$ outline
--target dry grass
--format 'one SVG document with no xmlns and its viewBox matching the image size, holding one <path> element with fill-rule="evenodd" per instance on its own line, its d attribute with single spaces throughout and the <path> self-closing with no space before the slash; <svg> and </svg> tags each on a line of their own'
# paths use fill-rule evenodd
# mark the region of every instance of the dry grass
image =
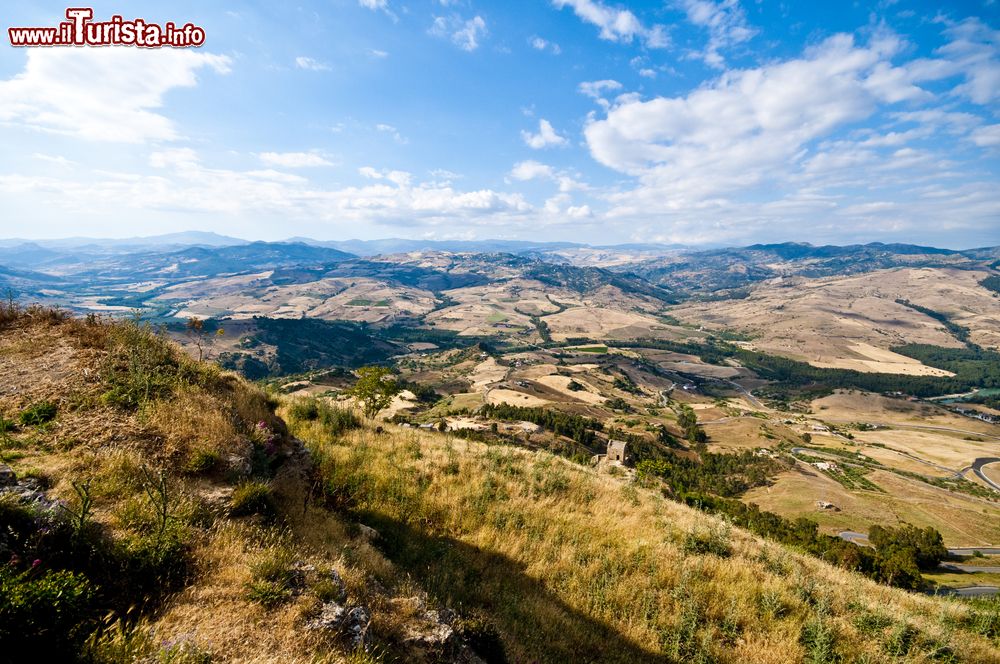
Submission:
<svg viewBox="0 0 1000 664">
<path fill-rule="evenodd" d="M 402 430 L 379 436 L 360 430 L 322 448 L 331 482 L 351 492 L 357 516 L 382 531 L 387 556 L 444 602 L 489 613 L 502 633 L 513 661 L 570 661 L 585 653 L 599 661 L 657 661 L 666 654 L 680 659 L 743 662 L 791 662 L 807 655 L 801 639 L 805 625 L 821 617 L 835 633 L 836 650 L 846 657 L 883 657 L 879 642 L 860 634 L 851 622 L 862 609 L 889 608 L 894 616 L 905 616 L 927 639 L 949 642 L 969 661 L 996 661 L 996 649 L 986 641 L 948 628 L 942 616 L 959 620 L 966 608 L 880 586 L 726 527 L 715 519 L 664 499 L 653 492 L 540 453 L 481 445 L 421 432 Z M 720 531 L 729 556 L 685 552 L 685 540 Z M 454 458 L 459 460 L 459 472 L 442 472 Z M 761 610 L 764 605 L 779 605 L 778 613 Z"/>
<path fill-rule="evenodd" d="M 324 419 L 290 419 L 295 431 L 309 440 L 319 461 L 318 473 L 271 412 L 269 397 L 240 379 L 172 355 L 181 365 L 168 391 L 130 412 L 112 409 L 98 398 L 106 388 L 98 376 L 109 330 L 55 317 L 9 320 L 0 331 L 0 363 L 9 368 L 0 391 L 0 408 L 6 414 L 23 405 L 22 385 L 34 397 L 56 397 L 61 407 L 54 422 L 17 433 L 19 473 L 32 468 L 50 479 L 54 494 L 72 500 L 71 482 L 91 478 L 95 518 L 113 538 L 149 529 L 151 507 L 145 484 L 148 470 L 168 472 L 172 523 L 189 547 L 194 572 L 182 589 L 144 617 L 139 631 L 109 632 L 108 642 L 135 643 L 133 654 L 164 657 L 164 642 L 184 643 L 220 662 L 377 661 L 413 661 L 413 654 L 400 644 L 429 606 L 447 606 L 460 612 L 466 632 L 490 644 L 489 634 L 498 633 L 510 661 L 658 661 L 788 662 L 814 655 L 831 640 L 842 658 L 887 661 L 886 638 L 862 635 L 853 623 L 865 611 L 882 611 L 920 636 L 908 659 L 924 662 L 933 642 L 947 643 L 968 662 L 997 662 L 996 645 L 966 629 L 972 611 L 967 606 L 891 590 L 730 528 L 719 520 L 661 498 L 659 493 L 540 452 L 483 445 L 383 424 L 384 430 L 323 425 Z M 252 583 L 279 577 L 293 565 L 336 570 L 344 581 L 348 602 L 369 608 L 379 650 L 366 656 L 348 652 L 343 642 L 303 629 L 326 592 L 308 582 L 265 607 L 247 591 Z M 264 438 L 276 447 L 268 466 L 252 479 L 267 485 L 278 516 L 230 517 L 228 508 L 235 485 L 247 479 L 251 450 L 265 449 Z M 233 457 L 225 474 L 189 475 L 182 462 L 198 451 Z M 37 353 L 27 339 L 34 335 L 59 352 Z M 376 528 L 381 536 L 372 540 L 355 521 Z M 32 374 L 48 378 L 32 387 Z M 327 422 L 347 421 L 335 412 Z"/>
</svg>

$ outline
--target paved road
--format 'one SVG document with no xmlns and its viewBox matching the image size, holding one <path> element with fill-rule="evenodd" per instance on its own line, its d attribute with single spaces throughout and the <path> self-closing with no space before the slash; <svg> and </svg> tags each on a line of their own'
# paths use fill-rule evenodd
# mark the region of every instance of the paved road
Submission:
<svg viewBox="0 0 1000 664">
<path fill-rule="evenodd" d="M 986 596 L 990 596 L 1000 594 L 1000 588 L 993 586 L 973 586 L 960 588 L 940 587 L 935 590 L 928 593 L 934 595 L 950 595 L 967 597 Z"/>
<path fill-rule="evenodd" d="M 709 378 L 712 380 L 729 384 L 747 397 L 748 401 L 755 407 L 759 409 L 766 409 L 766 406 L 760 402 L 757 398 L 753 396 L 751 392 L 733 381 L 721 378 Z"/>
<path fill-rule="evenodd" d="M 995 463 L 1000 463 L 1000 458 L 992 457 L 988 457 L 986 458 L 979 458 L 975 459 L 971 467 L 972 471 L 982 480 L 994 489 L 1000 492 L 1000 484 L 999 484 L 988 477 L 982 471 L 983 466 Z"/>
<path fill-rule="evenodd" d="M 970 573 L 1000 573 L 1000 566 L 980 566 L 955 563 L 941 563 L 939 567 L 946 570 Z"/>
<path fill-rule="evenodd" d="M 972 555 L 977 551 L 985 555 L 1000 555 L 1000 547 L 993 547 L 987 546 L 985 547 L 969 547 L 949 548 L 948 551 L 951 555 Z"/>
<path fill-rule="evenodd" d="M 852 542 L 861 546 L 871 546 L 868 540 L 868 536 L 867 534 L 854 531 L 843 531 L 837 534 L 842 539 L 849 542 Z"/>
</svg>

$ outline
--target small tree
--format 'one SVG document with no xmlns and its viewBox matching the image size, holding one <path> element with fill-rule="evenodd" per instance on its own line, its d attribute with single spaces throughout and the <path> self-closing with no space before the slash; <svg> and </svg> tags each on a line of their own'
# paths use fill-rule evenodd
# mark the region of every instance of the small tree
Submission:
<svg viewBox="0 0 1000 664">
<path fill-rule="evenodd" d="M 391 403 L 393 398 L 402 390 L 398 383 L 392 376 L 390 370 L 384 367 L 369 366 L 357 369 L 358 380 L 348 393 L 356 398 L 362 405 L 365 416 L 370 419 L 374 417 Z"/>
<path fill-rule="evenodd" d="M 196 317 L 189 317 L 186 323 L 186 329 L 188 338 L 192 340 L 198 350 L 198 358 L 199 362 L 205 359 L 205 348 L 213 345 L 215 339 L 222 337 L 225 333 L 223 328 L 219 327 L 214 334 L 214 336 L 208 334 L 204 327 L 204 321 Z"/>
</svg>

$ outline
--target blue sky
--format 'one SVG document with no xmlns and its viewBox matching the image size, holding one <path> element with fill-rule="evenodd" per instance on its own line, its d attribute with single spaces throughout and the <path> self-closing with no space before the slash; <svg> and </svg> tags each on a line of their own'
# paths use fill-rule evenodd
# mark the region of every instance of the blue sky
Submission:
<svg viewBox="0 0 1000 664">
<path fill-rule="evenodd" d="M 93 8 L 99 20 L 115 15 L 202 25 L 208 40 L 200 49 L 70 48 L 0 50 L 0 236 L 38 238 L 76 235 L 124 237 L 195 229 L 269 240 L 301 235 L 324 239 L 403 237 L 447 239 L 507 238 L 601 243 L 659 242 L 714 245 L 786 240 L 838 243 L 879 240 L 963 247 L 1000 244 L 1000 2 L 811 3 L 698 0 L 617 3 L 594 0 L 322 0 L 292 5 L 262 2 L 101 3 Z M 66 5 L 38 1 L 5 8 L 3 27 L 56 25 Z"/>
</svg>

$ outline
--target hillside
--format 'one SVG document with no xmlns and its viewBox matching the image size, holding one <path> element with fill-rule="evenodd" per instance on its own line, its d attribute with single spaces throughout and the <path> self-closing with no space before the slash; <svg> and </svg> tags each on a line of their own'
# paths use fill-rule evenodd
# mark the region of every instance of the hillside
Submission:
<svg viewBox="0 0 1000 664">
<path fill-rule="evenodd" d="M 714 328 L 737 329 L 750 335 L 755 348 L 811 363 L 815 366 L 918 375 L 935 373 L 918 362 L 891 351 L 907 343 L 957 348 L 967 341 L 986 347 L 1000 347 L 1000 307 L 994 293 L 981 283 L 991 274 L 988 270 L 907 267 L 855 275 L 808 280 L 797 278 L 759 285 L 746 298 L 707 303 L 688 303 L 671 311 L 672 315 L 682 320 Z"/>
<path fill-rule="evenodd" d="M 0 404 L 3 420 L 4 493 L 0 506 L 3 592 L 0 597 L 1 658 L 29 647 L 35 657 L 101 662 L 150 661 L 192 662 L 399 661 L 701 661 L 740 662 L 929 661 L 999 662 L 1000 608 L 922 596 L 888 588 L 742 531 L 662 496 L 655 485 L 513 446 L 485 445 L 437 433 L 364 422 L 343 407 L 312 400 L 277 400 L 232 374 L 194 362 L 137 323 L 72 319 L 48 310 L 6 308 L 0 326 Z"/>
</svg>

